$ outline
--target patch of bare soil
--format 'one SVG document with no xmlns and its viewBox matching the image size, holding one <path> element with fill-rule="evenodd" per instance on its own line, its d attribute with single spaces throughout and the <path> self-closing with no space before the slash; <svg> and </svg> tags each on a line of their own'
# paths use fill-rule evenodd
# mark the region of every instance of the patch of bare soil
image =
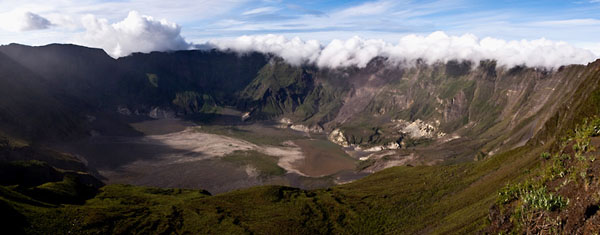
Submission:
<svg viewBox="0 0 600 235">
<path fill-rule="evenodd" d="M 135 130 L 141 132 L 146 135 L 161 135 L 170 133 L 183 131 L 187 128 L 194 125 L 193 123 L 180 120 L 181 119 L 159 119 L 157 120 L 151 120 L 134 123 L 130 124 Z"/>
<path fill-rule="evenodd" d="M 317 177 L 334 174 L 341 171 L 355 169 L 356 163 L 357 161 L 347 156 L 343 150 L 338 146 L 324 140 L 297 140 L 293 142 L 302 150 L 304 157 L 298 161 L 294 162 L 294 167 L 304 174 L 313 177 Z"/>
<path fill-rule="evenodd" d="M 180 163 L 205 159 L 223 156 L 238 150 L 245 151 L 258 149 L 258 146 L 249 142 L 242 140 L 225 136 L 205 133 L 200 132 L 193 128 L 189 128 L 183 131 L 161 135 L 154 135 L 148 136 L 138 141 L 146 142 L 144 141 L 163 144 L 175 149 L 187 151 L 187 154 L 181 155 L 182 154 L 164 156 L 163 158 L 169 158 L 174 163 Z"/>
</svg>

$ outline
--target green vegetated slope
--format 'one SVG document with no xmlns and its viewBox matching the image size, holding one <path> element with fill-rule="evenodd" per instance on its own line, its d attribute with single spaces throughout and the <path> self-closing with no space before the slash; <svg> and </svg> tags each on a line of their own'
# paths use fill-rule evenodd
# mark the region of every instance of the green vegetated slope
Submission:
<svg viewBox="0 0 600 235">
<path fill-rule="evenodd" d="M 48 202 L 46 198 L 38 202 L 19 190 L 4 186 L 1 201 L 14 212 L 25 218 L 26 226 L 18 226 L 32 233 L 143 233 L 147 232 L 238 233 L 255 233 L 262 234 L 285 233 L 307 234 L 322 233 L 403 233 L 447 231 L 457 232 L 476 231 L 485 227 L 488 209 L 495 199 L 496 191 L 508 181 L 522 174 L 536 162 L 538 156 L 524 147 L 481 162 L 447 166 L 395 167 L 374 174 L 356 182 L 327 189 L 309 191 L 279 186 L 268 186 L 256 187 L 213 196 L 197 190 L 160 189 L 118 185 L 109 185 L 100 189 L 100 193 L 82 205 L 65 204 L 59 205 Z"/>
<path fill-rule="evenodd" d="M 28 230 L 28 221 L 39 219 L 39 214 L 30 214 L 24 213 L 23 208 L 29 208 L 35 210 L 46 208 L 55 208 L 62 203 L 71 204 L 83 204 L 86 200 L 94 197 L 98 193 L 98 189 L 104 185 L 101 181 L 97 179 L 85 165 L 74 156 L 36 147 L 28 146 L 26 142 L 21 140 L 16 143 L 2 136 L 0 140 L 0 198 L 0 218 L 7 233 L 18 234 L 35 231 Z"/>
</svg>

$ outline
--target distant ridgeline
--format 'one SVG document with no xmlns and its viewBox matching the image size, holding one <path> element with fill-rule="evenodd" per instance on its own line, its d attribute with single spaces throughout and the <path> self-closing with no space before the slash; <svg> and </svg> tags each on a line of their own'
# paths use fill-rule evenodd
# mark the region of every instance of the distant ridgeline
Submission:
<svg viewBox="0 0 600 235">
<path fill-rule="evenodd" d="M 129 233 L 133 232 L 198 233 L 378 233 L 471 232 L 483 229 L 497 191 L 509 181 L 519 181 L 539 164 L 539 152 L 550 149 L 558 152 L 560 139 L 567 136 L 585 118 L 600 114 L 600 60 L 588 65 L 571 65 L 552 70 L 519 66 L 510 68 L 496 66 L 494 61 L 453 61 L 432 64 L 392 65 L 384 58 L 375 58 L 364 67 L 320 68 L 311 65 L 293 66 L 279 58 L 258 53 L 239 54 L 216 51 L 184 51 L 135 54 L 114 60 L 101 50 L 71 45 L 53 45 L 34 47 L 12 44 L 0 47 L 0 149 L 1 170 L 0 205 L 3 220 L 11 223 L 16 232 L 45 233 Z M 245 113 L 244 121 L 283 120 L 303 131 L 325 133 L 336 144 L 367 149 L 408 149 L 420 145 L 424 150 L 413 154 L 459 164 L 434 166 L 398 167 L 382 171 L 356 182 L 327 189 L 310 191 L 275 186 L 252 188 L 215 196 L 196 190 L 157 189 L 128 186 L 102 186 L 97 174 L 75 157 L 45 149 L 43 144 L 88 136 L 94 133 L 140 135 L 126 124 L 137 118 L 160 118 L 179 117 L 192 119 L 215 115 L 224 107 L 233 107 Z"/>
</svg>

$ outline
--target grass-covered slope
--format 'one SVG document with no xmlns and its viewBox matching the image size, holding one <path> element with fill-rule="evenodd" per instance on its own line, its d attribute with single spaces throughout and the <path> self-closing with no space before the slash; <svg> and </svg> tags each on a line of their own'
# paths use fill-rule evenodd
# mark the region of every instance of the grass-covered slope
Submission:
<svg viewBox="0 0 600 235">
<path fill-rule="evenodd" d="M 533 166 L 538 159 L 536 153 L 519 149 L 482 162 L 448 166 L 396 167 L 385 170 L 353 183 L 320 190 L 309 191 L 279 186 L 256 187 L 213 196 L 198 190 L 160 189 L 119 185 L 104 186 L 96 197 L 81 205 L 41 203 L 23 199 L 29 197 L 4 186 L 1 201 L 11 208 L 10 213 L 17 212 L 25 217 L 26 231 L 33 233 L 144 233 L 178 232 L 222 234 L 228 233 L 283 234 L 314 234 L 339 233 L 362 234 L 382 233 L 411 234 L 417 232 L 473 232 L 485 227 L 488 208 L 494 201 L 495 192 L 509 179 L 514 179 Z"/>
</svg>

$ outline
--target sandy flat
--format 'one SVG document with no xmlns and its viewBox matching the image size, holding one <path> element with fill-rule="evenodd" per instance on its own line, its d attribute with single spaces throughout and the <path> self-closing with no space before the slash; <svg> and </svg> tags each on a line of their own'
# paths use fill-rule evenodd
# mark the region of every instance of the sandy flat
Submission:
<svg viewBox="0 0 600 235">
<path fill-rule="evenodd" d="M 255 150 L 259 148 L 258 146 L 249 142 L 242 140 L 225 136 L 199 132 L 193 128 L 188 128 L 183 131 L 161 135 L 156 135 L 146 136 L 144 141 L 157 142 L 168 146 L 174 149 L 185 150 L 195 154 L 186 154 L 189 156 L 184 156 L 178 155 L 177 158 L 172 162 L 179 163 L 224 156 L 238 150 L 242 151 Z"/>
</svg>

